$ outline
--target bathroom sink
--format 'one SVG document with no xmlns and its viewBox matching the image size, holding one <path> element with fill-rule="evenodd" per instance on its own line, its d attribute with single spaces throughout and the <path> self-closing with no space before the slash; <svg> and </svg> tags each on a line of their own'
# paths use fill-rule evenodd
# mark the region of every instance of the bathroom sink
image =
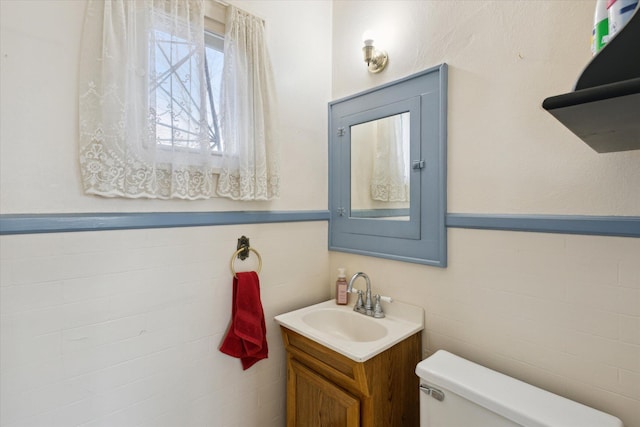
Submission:
<svg viewBox="0 0 640 427">
<path fill-rule="evenodd" d="M 276 316 L 275 320 L 281 325 L 325 346 L 357 362 L 364 362 L 424 328 L 424 316 L 422 308 L 395 301 L 391 304 L 383 303 L 383 308 L 387 317 L 378 319 L 355 312 L 351 305 L 343 306 L 337 305 L 334 299 Z"/>
<path fill-rule="evenodd" d="M 388 334 L 388 329 L 376 319 L 351 311 L 347 311 L 334 308 L 323 308 L 306 313 L 302 317 L 302 321 L 310 327 L 339 339 L 360 342 L 368 342 L 380 340 Z"/>
</svg>

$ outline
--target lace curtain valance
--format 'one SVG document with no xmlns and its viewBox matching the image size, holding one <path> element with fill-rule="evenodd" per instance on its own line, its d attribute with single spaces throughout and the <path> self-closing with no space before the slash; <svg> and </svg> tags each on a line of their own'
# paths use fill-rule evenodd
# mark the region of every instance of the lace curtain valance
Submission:
<svg viewBox="0 0 640 427">
<path fill-rule="evenodd" d="M 277 162 L 274 138 L 275 126 L 271 112 L 275 110 L 271 70 L 263 38 L 263 21 L 229 6 L 222 87 L 223 98 L 220 115 L 220 132 L 214 138 L 210 119 L 212 106 L 208 101 L 204 32 L 204 0 L 91 0 L 88 5 L 83 34 L 79 83 L 80 165 L 85 193 L 111 197 L 200 199 L 221 196 L 244 200 L 265 200 L 278 196 Z M 235 35 L 234 28 L 244 29 L 251 37 L 250 44 Z M 243 64 L 257 64 L 251 68 Z"/>
</svg>

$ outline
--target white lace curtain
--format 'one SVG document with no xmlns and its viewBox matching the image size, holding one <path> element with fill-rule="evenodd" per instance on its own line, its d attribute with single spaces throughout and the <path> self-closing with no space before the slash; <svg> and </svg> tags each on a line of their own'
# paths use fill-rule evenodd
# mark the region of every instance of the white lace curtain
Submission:
<svg viewBox="0 0 640 427">
<path fill-rule="evenodd" d="M 409 201 L 409 174 L 408 166 L 409 148 L 405 141 L 409 141 L 407 114 L 401 114 L 376 121 L 377 129 L 375 141 L 375 152 L 372 177 L 370 187 L 371 198 L 378 201 L 391 202 L 402 202 Z"/>
<path fill-rule="evenodd" d="M 205 71 L 204 14 L 204 0 L 91 0 L 88 5 L 83 35 L 79 84 L 80 165 L 83 185 L 86 193 L 110 197 L 203 199 L 219 195 L 245 200 L 268 199 L 278 195 L 277 167 L 270 169 L 276 155 L 270 152 L 274 130 L 273 117 L 263 111 L 275 110 L 270 70 L 261 32 L 256 32 L 251 44 L 262 45 L 263 57 L 249 58 L 241 55 L 254 55 L 254 51 L 235 46 L 233 38 L 225 41 L 225 63 L 228 50 L 235 52 L 231 69 L 224 71 L 223 89 L 253 83 L 242 98 L 236 99 L 231 113 L 221 115 L 223 144 L 233 148 L 224 157 L 220 181 L 217 158 L 212 152 L 211 126 L 208 122 L 207 88 Z M 253 77 L 242 75 L 248 67 L 232 66 L 237 57 L 246 63 L 267 61 L 259 77 L 267 82 L 257 85 Z M 249 16 L 238 24 L 233 24 L 234 8 L 230 7 L 228 30 L 256 18 Z M 250 126 L 251 131 L 237 136 L 235 129 Z M 252 147 L 253 151 L 234 149 L 239 145 Z M 263 94 L 250 93 L 253 88 L 264 90 Z M 241 141 L 233 140 L 239 136 L 247 137 Z M 245 154 L 254 157 L 245 162 Z M 222 109 L 230 102 L 222 101 Z"/>
<path fill-rule="evenodd" d="M 271 67 L 264 39 L 264 24 L 262 20 L 230 5 L 229 5 L 226 25 L 221 112 L 222 137 L 225 143 L 224 159 L 218 182 L 217 194 L 239 200 L 268 200 L 279 196 L 279 179 L 277 137 L 276 138 L 275 95 Z"/>
</svg>

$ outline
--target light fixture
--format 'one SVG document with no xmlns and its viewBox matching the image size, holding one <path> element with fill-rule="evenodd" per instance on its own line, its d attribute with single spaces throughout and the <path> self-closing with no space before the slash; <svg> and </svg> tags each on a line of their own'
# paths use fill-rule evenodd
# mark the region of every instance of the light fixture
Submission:
<svg viewBox="0 0 640 427">
<path fill-rule="evenodd" d="M 384 69 L 388 61 L 388 56 L 386 52 L 381 50 L 376 50 L 374 44 L 374 35 L 372 31 L 368 30 L 363 33 L 364 47 L 363 48 L 364 60 L 367 64 L 369 72 L 374 73 L 379 73 Z"/>
</svg>

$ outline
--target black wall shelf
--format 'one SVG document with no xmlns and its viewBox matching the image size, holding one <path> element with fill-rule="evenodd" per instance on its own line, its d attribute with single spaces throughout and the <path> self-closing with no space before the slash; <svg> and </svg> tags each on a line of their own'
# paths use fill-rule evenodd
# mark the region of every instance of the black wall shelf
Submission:
<svg viewBox="0 0 640 427">
<path fill-rule="evenodd" d="M 627 25 L 609 41 L 607 45 L 594 57 L 584 70 L 574 86 L 574 91 L 545 99 L 541 106 L 551 114 L 596 151 L 600 153 L 633 150 L 640 149 L 640 9 L 637 9 Z"/>
</svg>

